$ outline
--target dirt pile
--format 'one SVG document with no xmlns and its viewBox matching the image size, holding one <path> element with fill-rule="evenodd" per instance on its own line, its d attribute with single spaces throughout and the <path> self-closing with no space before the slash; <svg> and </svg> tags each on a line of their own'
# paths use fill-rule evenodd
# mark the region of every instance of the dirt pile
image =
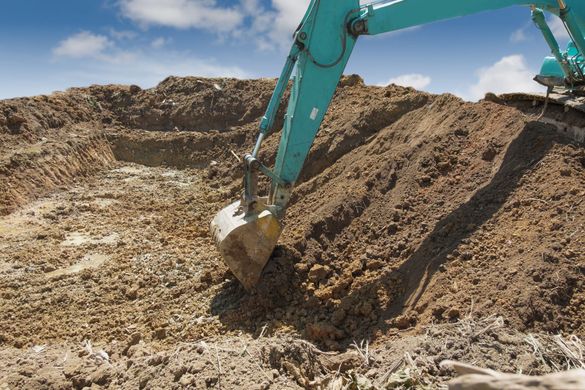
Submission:
<svg viewBox="0 0 585 390">
<path fill-rule="evenodd" d="M 287 217 L 282 246 L 277 251 L 258 294 L 233 311 L 220 311 L 226 322 L 241 327 L 242 316 L 254 324 L 259 301 L 266 305 L 266 316 L 290 324 L 311 339 L 321 341 L 331 348 L 338 348 L 355 338 L 373 339 L 385 334 L 391 329 L 404 329 L 435 321 L 455 321 L 468 311 L 480 315 L 503 314 L 516 328 L 584 333 L 585 325 L 580 314 L 584 309 L 583 280 L 584 271 L 583 226 L 585 221 L 583 149 L 520 111 L 490 102 L 468 104 L 454 97 L 417 95 L 413 101 L 403 97 L 397 104 L 410 109 L 392 115 L 392 105 L 382 97 L 387 94 L 395 99 L 400 92 L 359 87 L 349 93 L 370 92 L 363 105 L 374 113 L 379 103 L 387 117 L 374 132 L 356 140 L 345 150 L 343 139 L 351 136 L 351 130 L 333 134 L 327 133 L 333 117 L 355 130 L 359 127 L 349 113 L 333 111 L 318 138 L 315 150 L 327 151 L 311 155 L 310 169 L 325 160 L 329 166 L 317 174 L 305 170 L 306 181 L 298 187 Z M 243 294 L 236 284 L 225 295 L 239 297 Z M 343 89 L 338 95 L 338 101 L 353 101 Z"/>
<path fill-rule="evenodd" d="M 369 87 L 354 75 L 343 79 L 311 152 L 287 214 L 283 236 L 256 292 L 247 294 L 228 271 L 215 250 L 207 228 L 213 214 L 241 193 L 241 164 L 235 157 L 251 150 L 259 122 L 274 86 L 274 80 L 171 78 L 146 91 L 134 86 L 96 86 L 45 96 L 0 102 L 0 327 L 0 347 L 12 356 L 28 356 L 16 365 L 0 359 L 2 371 L 33 371 L 52 363 L 40 352 L 30 356 L 30 347 L 46 345 L 52 360 L 68 351 L 78 356 L 71 372 L 58 365 L 58 376 L 43 383 L 71 383 L 80 388 L 90 385 L 156 387 L 190 374 L 195 386 L 216 387 L 229 368 L 219 374 L 217 360 L 241 366 L 228 344 L 258 336 L 291 337 L 302 344 L 307 340 L 326 350 L 351 351 L 368 340 L 377 353 L 394 344 L 393 354 L 372 372 L 358 360 L 346 364 L 357 374 L 378 380 L 406 350 L 414 354 L 430 324 L 443 323 L 445 335 L 473 318 L 504 318 L 499 327 L 518 332 L 559 332 L 584 336 L 585 218 L 585 153 L 582 146 L 557 131 L 554 125 L 538 117 L 541 106 L 489 102 L 467 103 L 451 95 L 438 96 L 400 87 Z M 248 382 L 244 373 L 242 386 L 306 387 L 329 374 L 321 360 L 307 367 L 312 357 L 296 349 L 288 355 L 289 366 L 271 361 L 270 353 L 253 358 L 272 380 Z M 508 366 L 474 339 L 472 349 L 421 351 L 421 356 L 440 355 L 441 359 L 473 359 L 492 368 L 512 371 L 526 367 L 524 359 Z M 88 339 L 108 353 L 112 370 L 104 383 L 87 378 L 95 373 L 95 357 L 79 348 Z M 211 340 L 219 346 L 204 353 L 208 367 L 196 372 L 174 368 L 173 363 Z M 280 133 L 270 135 L 259 158 L 272 165 Z M 567 115 L 573 127 L 585 126 L 584 116 L 552 106 L 555 122 Z M 438 356 L 422 375 L 441 381 L 452 374 L 440 371 Z M 127 365 L 145 365 L 159 353 L 162 367 L 126 372 Z M 125 349 L 132 340 L 141 342 L 147 352 L 133 359 Z M 31 376 L 17 373 L 9 377 L 10 386 L 22 387 Z M 153 376 L 141 383 L 141 372 L 161 372 L 160 383 Z M 510 353 L 530 348 L 517 339 Z M 287 348 L 270 338 L 269 346 Z M 223 386 L 236 386 L 233 376 Z"/>
</svg>

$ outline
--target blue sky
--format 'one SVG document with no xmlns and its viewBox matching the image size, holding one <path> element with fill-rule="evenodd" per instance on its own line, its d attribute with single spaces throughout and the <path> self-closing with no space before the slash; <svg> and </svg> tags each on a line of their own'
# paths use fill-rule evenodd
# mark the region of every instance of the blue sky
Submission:
<svg viewBox="0 0 585 390">
<path fill-rule="evenodd" d="M 230 76 L 243 78 L 276 77 L 279 73 L 289 46 L 291 29 L 297 26 L 308 0 L 19 0 L 4 2 L 0 20 L 0 98 L 33 95 L 93 84 L 122 83 L 151 87 L 169 75 Z M 427 25 L 406 31 L 373 37 L 361 37 L 345 73 L 358 73 L 370 84 L 386 84 L 391 81 L 438 93 L 451 92 L 470 100 L 479 99 L 485 92 L 526 91 L 542 90 L 531 79 L 538 71 L 543 57 L 549 54 L 548 48 L 530 20 L 530 10 L 525 7 L 515 6 L 510 8 Z M 568 40 L 553 17 L 552 26 L 563 45 Z"/>
</svg>

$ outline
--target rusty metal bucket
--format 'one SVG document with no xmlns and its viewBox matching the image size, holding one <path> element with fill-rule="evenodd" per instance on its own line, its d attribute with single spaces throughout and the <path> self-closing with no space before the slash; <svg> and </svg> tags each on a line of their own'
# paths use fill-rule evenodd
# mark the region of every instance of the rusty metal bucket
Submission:
<svg viewBox="0 0 585 390">
<path fill-rule="evenodd" d="M 276 245 L 282 229 L 278 220 L 270 211 L 266 210 L 256 213 L 250 213 L 246 214 L 241 206 L 241 202 L 236 202 L 220 211 L 211 222 L 211 232 L 217 246 L 225 262 L 236 277 L 242 284 L 247 291 L 254 288 L 259 281 L 263 270 L 271 255 Z"/>
</svg>

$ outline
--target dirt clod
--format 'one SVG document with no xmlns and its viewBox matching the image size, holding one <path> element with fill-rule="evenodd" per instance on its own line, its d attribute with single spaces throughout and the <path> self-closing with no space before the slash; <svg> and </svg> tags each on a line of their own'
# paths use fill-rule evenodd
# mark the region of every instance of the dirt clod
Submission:
<svg viewBox="0 0 585 390">
<path fill-rule="evenodd" d="M 317 283 L 324 279 L 329 275 L 330 271 L 329 267 L 318 264 L 316 264 L 310 269 L 309 274 L 309 279 L 314 282 Z"/>
</svg>

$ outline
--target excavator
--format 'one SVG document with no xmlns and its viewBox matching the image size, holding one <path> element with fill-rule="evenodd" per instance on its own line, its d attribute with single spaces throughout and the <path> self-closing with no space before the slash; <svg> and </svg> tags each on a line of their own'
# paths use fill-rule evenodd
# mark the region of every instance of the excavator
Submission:
<svg viewBox="0 0 585 390">
<path fill-rule="evenodd" d="M 519 5 L 530 7 L 532 18 L 551 50 L 552 55 L 545 58 L 540 72 L 534 80 L 547 87 L 561 89 L 563 95 L 574 96 L 585 89 L 585 0 L 387 0 L 364 4 L 357 0 L 311 0 L 307 10 L 293 37 L 293 43 L 265 114 L 261 120 L 258 138 L 253 151 L 244 156 L 244 190 L 241 199 L 220 211 L 211 222 L 211 232 L 220 253 L 227 265 L 246 290 L 252 290 L 258 283 L 282 232 L 282 221 L 294 187 L 350 57 L 359 37 L 365 35 L 377 35 L 443 20 Z M 276 116 L 290 82 L 292 84 L 276 159 L 272 169 L 263 164 L 258 158 L 263 141 L 273 130 Z M 567 48 L 563 51 L 547 23 L 546 13 L 559 16 L 570 38 Z M 258 182 L 260 174 L 266 175 L 270 182 L 269 196 L 260 196 Z"/>
</svg>

